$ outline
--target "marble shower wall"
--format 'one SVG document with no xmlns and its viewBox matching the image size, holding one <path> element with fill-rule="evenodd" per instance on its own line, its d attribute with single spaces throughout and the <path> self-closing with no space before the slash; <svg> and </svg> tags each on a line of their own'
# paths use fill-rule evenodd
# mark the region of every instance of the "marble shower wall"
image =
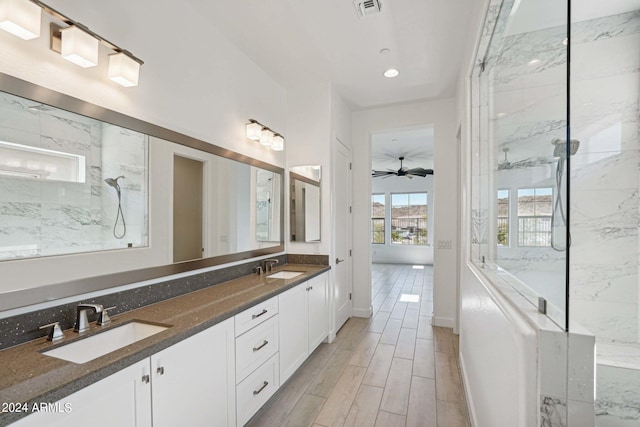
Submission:
<svg viewBox="0 0 640 427">
<path fill-rule="evenodd" d="M 77 155 L 85 158 L 85 182 L 69 182 L 0 175 L 0 260 L 76 253 L 124 247 L 131 241 L 136 246 L 146 245 L 147 173 L 147 147 L 146 136 L 75 114 L 38 104 L 29 100 L 0 92 L 0 140 L 13 143 Z M 131 181 L 123 184 L 123 196 L 125 217 L 133 225 L 125 240 L 120 241 L 102 231 L 114 223 L 113 194 L 108 194 L 103 168 L 107 161 L 124 175 L 131 175 Z M 111 141 L 117 139 L 108 134 L 137 134 L 127 140 L 123 137 L 117 138 L 119 145 Z M 110 162 L 114 152 L 119 162 Z M 0 168 L 10 159 L 0 159 Z M 133 186 L 129 194 L 128 185 Z"/>
<path fill-rule="evenodd" d="M 514 1 L 489 5 L 487 21 L 493 28 L 485 27 L 480 44 L 479 57 L 485 61 L 474 70 L 472 97 L 473 118 L 472 137 L 475 145 L 472 156 L 473 174 L 473 227 L 473 257 L 480 260 L 483 254 L 487 260 L 508 271 L 536 293 L 531 299 L 537 304 L 537 295 L 542 296 L 555 306 L 554 319 L 564 327 L 566 251 L 556 251 L 549 247 L 518 247 L 517 189 L 555 188 L 555 161 L 552 156 L 554 149 L 551 141 L 557 138 L 564 139 L 566 134 L 567 99 L 566 95 L 567 49 L 563 42 L 567 36 L 567 26 L 546 27 L 549 15 L 562 23 L 567 14 L 560 3 L 539 23 L 536 30 L 518 28 L 519 23 L 514 23 Z M 510 246 L 497 246 L 496 207 L 496 189 L 508 189 L 510 193 Z M 503 149 L 508 150 L 506 163 Z"/>
<path fill-rule="evenodd" d="M 571 104 L 572 138 L 580 140 L 580 149 L 572 158 L 571 193 L 571 317 L 602 339 L 623 343 L 638 343 L 638 253 L 639 200 L 640 60 L 640 9 L 632 12 L 574 23 L 572 27 L 572 95 Z"/>
</svg>

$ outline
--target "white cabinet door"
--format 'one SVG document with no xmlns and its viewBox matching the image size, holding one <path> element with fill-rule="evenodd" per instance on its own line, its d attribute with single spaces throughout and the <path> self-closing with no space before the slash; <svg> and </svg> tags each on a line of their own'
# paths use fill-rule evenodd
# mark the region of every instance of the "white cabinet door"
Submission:
<svg viewBox="0 0 640 427">
<path fill-rule="evenodd" d="M 307 299 L 306 282 L 286 291 L 278 296 L 279 315 L 280 371 L 280 382 L 284 383 L 291 375 L 306 359 L 308 355 L 308 328 Z"/>
<path fill-rule="evenodd" d="M 316 348 L 326 337 L 328 332 L 327 301 L 327 274 L 325 273 L 310 280 L 302 285 L 307 289 L 308 297 L 308 354 L 312 353 Z"/>
<path fill-rule="evenodd" d="M 151 357 L 153 397 L 153 427 L 163 427 L 188 426 L 192 427 L 231 426 L 235 425 L 235 363 L 234 340 L 234 322 L 231 318 L 158 353 Z"/>
<path fill-rule="evenodd" d="M 83 427 L 87 426 L 98 427 L 128 426 L 137 427 L 151 427 L 151 386 L 149 382 L 149 359 L 145 359 L 89 386 L 81 390 L 42 410 L 18 421 L 12 425 L 18 427 Z"/>
</svg>

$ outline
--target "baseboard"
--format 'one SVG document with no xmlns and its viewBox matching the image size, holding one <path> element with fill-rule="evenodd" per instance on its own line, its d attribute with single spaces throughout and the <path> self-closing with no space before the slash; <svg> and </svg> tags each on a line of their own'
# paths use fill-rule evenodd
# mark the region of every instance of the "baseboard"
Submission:
<svg viewBox="0 0 640 427">
<path fill-rule="evenodd" d="M 455 324 L 455 320 L 453 318 L 447 317 L 442 317 L 434 316 L 432 322 L 433 326 L 452 328 L 454 328 Z"/>
<path fill-rule="evenodd" d="M 371 306 L 368 308 L 352 308 L 352 316 L 356 317 L 365 318 L 370 318 L 372 315 L 373 310 Z"/>
<path fill-rule="evenodd" d="M 476 415 L 474 410 L 475 406 L 473 403 L 473 397 L 469 391 L 467 378 L 466 371 L 466 367 L 462 353 L 458 354 L 459 360 L 461 373 L 464 392 L 466 397 L 467 406 L 471 427 L 474 427 L 478 426 Z"/>
</svg>

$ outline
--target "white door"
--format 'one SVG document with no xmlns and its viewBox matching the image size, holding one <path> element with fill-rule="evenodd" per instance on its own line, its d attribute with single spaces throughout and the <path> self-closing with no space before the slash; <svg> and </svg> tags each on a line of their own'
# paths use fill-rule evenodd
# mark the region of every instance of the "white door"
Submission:
<svg viewBox="0 0 640 427">
<path fill-rule="evenodd" d="M 307 342 L 308 340 L 308 332 L 307 319 L 308 315 L 307 304 L 307 282 L 281 293 L 278 297 L 279 315 L 279 330 L 280 334 L 279 341 L 280 375 L 280 381 L 285 382 L 307 358 L 308 352 Z"/>
<path fill-rule="evenodd" d="M 307 290 L 308 298 L 309 331 L 308 338 L 308 352 L 312 353 L 315 349 L 327 336 L 328 329 L 326 312 L 327 312 L 326 296 L 327 288 L 327 273 L 323 273 L 322 275 L 318 276 L 303 284 Z"/>
<path fill-rule="evenodd" d="M 154 427 L 173 427 L 178 426 L 201 427 L 226 427 L 235 425 L 235 362 L 234 339 L 234 319 L 230 318 L 151 356 L 152 380 L 152 410 Z"/>
<path fill-rule="evenodd" d="M 42 412 L 36 412 L 16 422 L 11 426 L 28 427 L 82 427 L 87 426 L 110 427 L 114 426 L 151 427 L 151 385 L 149 381 L 149 359 L 145 359 L 62 399 L 50 408 L 44 408 Z M 30 404 L 29 409 L 34 409 Z"/>
<path fill-rule="evenodd" d="M 335 144 L 334 196 L 335 200 L 335 221 L 334 228 L 335 256 L 334 265 L 335 277 L 334 292 L 335 314 L 335 331 L 338 331 L 351 315 L 352 308 L 351 299 L 351 261 L 350 257 L 351 237 L 351 175 L 350 171 L 351 153 L 349 149 L 336 139 Z"/>
</svg>

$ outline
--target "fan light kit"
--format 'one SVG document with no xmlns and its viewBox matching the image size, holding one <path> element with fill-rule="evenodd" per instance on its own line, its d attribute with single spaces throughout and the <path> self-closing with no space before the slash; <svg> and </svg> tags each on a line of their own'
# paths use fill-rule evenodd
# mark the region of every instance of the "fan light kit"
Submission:
<svg viewBox="0 0 640 427">
<path fill-rule="evenodd" d="M 372 177 L 382 177 L 384 178 L 392 176 L 398 176 L 400 177 L 405 176 L 411 180 L 414 176 L 426 177 L 426 175 L 433 175 L 434 173 L 433 169 L 415 168 L 409 169 L 403 166 L 403 162 L 405 158 L 403 156 L 399 157 L 400 163 L 400 168 L 396 171 L 389 169 L 386 171 L 380 171 L 372 170 Z"/>
<path fill-rule="evenodd" d="M 108 77 L 115 82 L 126 87 L 137 86 L 140 67 L 144 62 L 128 51 L 117 46 L 89 29 L 85 26 L 52 8 L 39 0 L 0 0 L 0 28 L 25 40 L 29 40 L 39 37 L 43 11 L 62 23 L 67 27 L 62 27 L 54 22 L 50 23 L 51 49 L 61 54 L 63 58 L 83 68 L 95 67 L 98 63 L 99 53 L 99 46 L 103 45 L 112 50 L 113 54 L 109 55 L 109 62 Z"/>
</svg>

